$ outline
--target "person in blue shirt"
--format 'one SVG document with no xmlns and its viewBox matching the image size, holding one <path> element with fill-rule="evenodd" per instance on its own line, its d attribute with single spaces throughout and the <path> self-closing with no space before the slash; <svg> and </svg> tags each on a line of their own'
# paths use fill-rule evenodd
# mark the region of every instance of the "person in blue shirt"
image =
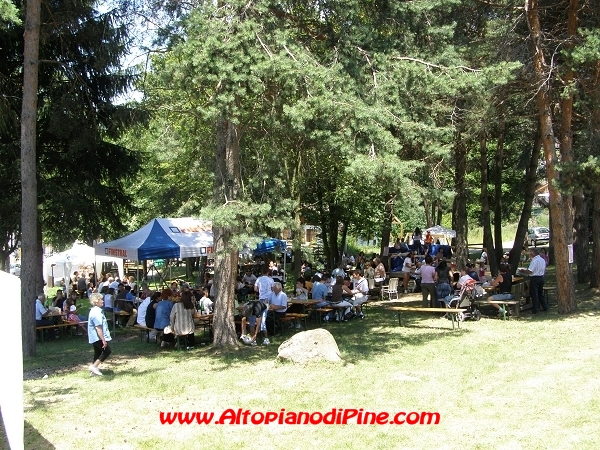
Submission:
<svg viewBox="0 0 600 450">
<path fill-rule="evenodd" d="M 170 315 L 174 305 L 173 301 L 171 299 L 173 296 L 173 290 L 166 288 L 161 291 L 161 299 L 157 304 L 155 310 L 155 315 L 154 328 L 159 331 L 163 331 L 170 323 Z M 170 334 L 162 334 L 161 341 L 161 347 L 167 347 L 175 342 L 175 335 L 168 333 Z"/>
<path fill-rule="evenodd" d="M 88 321 L 88 342 L 93 345 L 94 351 L 93 363 L 89 366 L 90 374 L 99 376 L 103 375 L 99 368 L 100 363 L 104 362 L 112 352 L 108 343 L 111 339 L 107 321 L 102 310 L 104 303 L 104 296 L 99 293 L 93 293 L 90 298 L 90 303 L 92 307 L 89 312 Z"/>
<path fill-rule="evenodd" d="M 313 300 L 319 300 L 319 303 L 315 304 L 315 308 L 321 308 L 329 305 L 331 303 L 327 299 L 328 291 L 330 276 L 325 273 L 322 281 L 321 277 L 315 275 L 313 278 L 312 297 Z"/>
</svg>

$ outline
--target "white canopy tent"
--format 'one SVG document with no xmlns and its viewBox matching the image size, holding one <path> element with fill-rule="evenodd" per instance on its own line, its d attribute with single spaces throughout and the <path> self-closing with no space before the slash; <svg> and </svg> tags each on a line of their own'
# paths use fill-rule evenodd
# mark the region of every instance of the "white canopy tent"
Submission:
<svg viewBox="0 0 600 450">
<path fill-rule="evenodd" d="M 456 236 L 456 231 L 448 228 L 446 228 L 440 225 L 435 225 L 435 226 L 428 228 L 422 232 L 425 233 L 428 231 L 433 235 L 440 235 L 444 236 L 448 238 L 455 238 Z"/>
<path fill-rule="evenodd" d="M 46 277 L 54 277 L 54 279 L 64 278 L 68 286 L 68 278 L 72 275 L 74 271 L 79 271 L 83 268 L 95 265 L 96 275 L 99 276 L 101 269 L 101 263 L 108 262 L 112 262 L 117 265 L 120 277 L 124 276 L 123 259 L 115 257 L 109 257 L 96 255 L 94 248 L 81 243 L 75 243 L 72 248 L 63 252 L 59 253 L 45 259 L 44 264 L 44 273 Z"/>
</svg>

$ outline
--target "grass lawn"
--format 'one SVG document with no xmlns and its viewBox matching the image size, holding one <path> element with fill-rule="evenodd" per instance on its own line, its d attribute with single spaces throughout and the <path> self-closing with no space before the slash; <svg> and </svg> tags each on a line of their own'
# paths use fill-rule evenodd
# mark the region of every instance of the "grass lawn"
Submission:
<svg viewBox="0 0 600 450">
<path fill-rule="evenodd" d="M 78 336 L 38 345 L 38 356 L 25 362 L 26 449 L 193 449 L 197 448 L 234 449 L 346 449 L 600 449 L 600 294 L 587 289 L 578 292 L 580 309 L 575 315 L 559 316 L 553 304 L 550 313 L 507 321 L 484 317 L 480 322 L 465 322 L 459 330 L 452 331 L 450 321 L 431 315 L 406 315 L 406 327 L 398 327 L 397 319 L 380 304 L 366 308 L 367 320 L 325 326 L 336 338 L 344 361 L 340 364 L 318 363 L 302 366 L 277 361 L 277 348 L 283 339 L 277 335 L 269 347 L 247 347 L 220 353 L 207 345 L 185 353 L 141 342 L 136 332 L 119 331 L 112 343 L 113 355 L 102 368 L 106 376 L 92 379 L 86 369 L 92 355 L 91 346 Z M 424 411 L 439 412 L 441 419 L 438 425 L 180 425 L 160 425 L 159 411 L 203 411 L 219 413 L 229 408 L 244 408 L 257 412 L 304 411 L 325 413 L 335 408 L 361 408 L 375 412 Z M 420 300 L 420 294 L 408 296 L 409 300 Z"/>
</svg>

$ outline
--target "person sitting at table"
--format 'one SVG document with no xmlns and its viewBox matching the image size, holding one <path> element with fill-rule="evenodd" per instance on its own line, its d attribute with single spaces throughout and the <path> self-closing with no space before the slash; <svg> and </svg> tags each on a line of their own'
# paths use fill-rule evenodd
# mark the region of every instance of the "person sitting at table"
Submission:
<svg viewBox="0 0 600 450">
<path fill-rule="evenodd" d="M 119 309 L 114 307 L 114 296 L 115 290 L 105 285 L 102 289 L 101 295 L 102 293 L 103 297 L 103 310 L 106 311 L 113 311 L 113 308 L 116 312 L 120 311 Z"/>
<path fill-rule="evenodd" d="M 344 270 L 344 266 L 343 262 L 340 262 L 335 269 L 331 272 L 331 276 L 335 279 L 338 276 L 345 277 L 346 274 Z"/>
<path fill-rule="evenodd" d="M 271 310 L 275 319 L 279 319 L 286 316 L 288 298 L 283 289 L 281 283 L 277 282 L 274 282 L 271 288 L 272 290 L 269 300 L 269 310 Z"/>
<path fill-rule="evenodd" d="M 248 294 L 252 294 L 255 280 L 252 284 L 248 284 L 244 282 L 245 277 L 237 276 L 236 279 L 235 291 L 237 300 L 240 303 L 246 301 Z"/>
<path fill-rule="evenodd" d="M 274 282 L 277 282 L 282 283 L 283 281 L 283 271 L 280 271 L 276 269 L 274 269 L 271 274 L 271 277 Z"/>
<path fill-rule="evenodd" d="M 378 257 L 376 257 L 373 261 L 373 265 L 375 266 L 375 270 L 374 281 L 378 283 L 382 283 L 385 280 L 386 276 L 386 271 L 385 267 Z"/>
<path fill-rule="evenodd" d="M 346 321 L 345 316 L 351 311 L 352 305 L 344 296 L 347 298 L 353 295 L 352 290 L 344 284 L 344 280 L 341 276 L 335 277 L 335 283 L 332 288 L 331 299 L 328 305 L 334 307 L 334 310 L 328 313 L 324 316 L 324 320 L 328 322 L 335 319 L 337 322 Z"/>
<path fill-rule="evenodd" d="M 404 258 L 404 262 L 402 267 L 403 279 L 403 288 L 404 294 L 408 294 L 408 285 L 413 267 L 413 263 L 414 251 L 412 251 Z"/>
<path fill-rule="evenodd" d="M 205 289 L 202 289 L 202 296 L 200 300 L 198 302 L 198 310 L 199 310 L 201 314 L 212 314 L 213 312 L 214 303 L 212 299 L 208 296 L 209 292 Z"/>
<path fill-rule="evenodd" d="M 365 263 L 364 276 L 365 278 L 370 279 L 374 279 L 375 277 L 375 267 L 374 269 L 373 264 L 370 260 Z"/>
<path fill-rule="evenodd" d="M 157 292 L 145 297 L 145 299 L 139 304 L 138 309 L 137 320 L 136 318 L 137 324 L 145 327 L 147 326 L 146 322 L 146 318 L 149 305 L 152 301 L 157 299 L 161 295 Z M 154 308 L 151 309 L 154 311 Z"/>
<path fill-rule="evenodd" d="M 468 273 L 468 271 L 467 267 L 461 267 L 460 270 L 460 277 L 457 282 L 456 285 L 456 289 L 461 289 L 466 283 L 470 281 L 470 280 L 475 281 Z"/>
<path fill-rule="evenodd" d="M 126 324 L 126 327 L 130 327 L 134 325 L 136 320 L 137 313 L 137 309 L 134 308 L 134 304 L 135 298 L 131 293 L 131 288 L 128 284 L 126 287 L 123 283 L 119 283 L 119 291 L 116 297 L 116 306 L 125 312 L 129 313 L 129 318 Z"/>
<path fill-rule="evenodd" d="M 56 291 L 56 296 L 52 304 L 52 306 L 56 307 L 62 310 L 63 310 L 64 302 L 65 302 L 65 298 L 63 295 L 63 291 L 60 289 Z"/>
<path fill-rule="evenodd" d="M 470 262 L 468 262 L 467 265 L 467 274 L 476 281 L 480 281 L 478 272 L 475 270 L 475 266 L 474 263 Z"/>
<path fill-rule="evenodd" d="M 480 261 L 478 271 L 479 281 L 485 284 L 486 283 L 487 283 L 486 271 L 486 267 L 484 262 L 482 261 Z"/>
<path fill-rule="evenodd" d="M 514 300 L 514 294 L 512 294 L 512 276 L 510 273 L 510 265 L 502 262 L 499 267 L 499 273 L 490 286 L 490 288 L 496 288 L 499 293 L 489 296 L 488 300 L 500 301 L 507 300 Z M 501 305 L 493 304 L 491 305 L 497 309 L 499 316 L 510 315 L 508 310 L 504 311 L 504 309 Z"/>
<path fill-rule="evenodd" d="M 172 297 L 179 297 L 181 294 L 178 283 L 176 281 L 172 281 L 174 282 L 171 282 L 170 288 L 172 292 Z"/>
<path fill-rule="evenodd" d="M 320 276 L 316 275 L 313 278 L 312 295 L 312 299 L 318 301 L 314 306 L 315 309 L 323 308 L 329 305 L 330 303 L 327 298 L 328 296 L 329 274 L 324 274 L 327 278 L 324 283 Z"/>
<path fill-rule="evenodd" d="M 295 298 L 299 300 L 307 300 L 308 298 L 308 291 L 305 287 L 305 283 L 303 278 L 301 277 L 296 280 L 295 293 Z"/>
<path fill-rule="evenodd" d="M 36 327 L 44 326 L 48 326 L 55 325 L 55 322 L 46 317 L 52 313 L 52 309 L 47 309 L 44 305 L 46 298 L 43 293 L 37 296 L 36 300 L 35 309 Z M 58 329 L 54 328 L 48 330 L 48 339 L 58 339 Z"/>
<path fill-rule="evenodd" d="M 362 311 L 362 304 L 368 300 L 368 294 L 369 290 L 368 283 L 366 279 L 361 276 L 360 270 L 354 270 L 353 273 L 352 288 L 350 291 L 353 295 L 350 303 L 354 306 L 356 313 L 360 319 L 364 319 L 366 317 Z"/>
<path fill-rule="evenodd" d="M 251 269 L 249 268 L 248 268 L 242 280 L 245 285 L 253 287 L 257 279 L 257 277 L 253 274 Z"/>
<path fill-rule="evenodd" d="M 170 313 L 170 322 L 174 336 L 184 336 L 186 349 L 189 350 L 193 349 L 195 345 L 195 328 L 194 317 L 195 311 L 194 303 L 192 299 L 192 295 L 190 291 L 182 291 L 179 301 L 175 302 Z"/>
<path fill-rule="evenodd" d="M 156 292 L 151 296 L 151 300 L 146 310 L 145 318 L 144 318 L 146 326 L 149 328 L 154 328 L 156 315 L 156 308 L 157 304 L 161 301 L 161 292 Z M 155 339 L 158 333 L 158 332 L 154 330 L 149 332 L 149 339 Z"/>
<path fill-rule="evenodd" d="M 70 298 L 65 301 L 63 311 L 65 314 L 66 318 L 69 322 L 73 322 L 78 324 L 78 328 L 77 335 L 80 336 L 87 332 L 87 328 L 79 322 L 86 322 L 86 316 L 78 315 L 76 306 L 71 298 Z"/>
<path fill-rule="evenodd" d="M 155 309 L 156 316 L 154 324 L 154 328 L 158 331 L 163 331 L 165 327 L 170 324 L 170 314 L 174 305 L 172 300 L 173 296 L 171 289 L 166 288 L 161 291 L 161 301 L 158 302 Z M 175 342 L 174 334 L 163 334 L 161 340 L 161 347 L 167 347 Z"/>
<path fill-rule="evenodd" d="M 94 287 L 92 283 L 88 283 L 86 291 L 86 298 L 88 298 L 89 299 L 91 294 L 94 292 Z"/>
</svg>

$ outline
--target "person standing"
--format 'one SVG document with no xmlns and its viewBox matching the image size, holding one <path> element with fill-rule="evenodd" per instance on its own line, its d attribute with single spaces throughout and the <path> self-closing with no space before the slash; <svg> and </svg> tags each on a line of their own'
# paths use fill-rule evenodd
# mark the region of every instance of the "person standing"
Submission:
<svg viewBox="0 0 600 450">
<path fill-rule="evenodd" d="M 413 242 L 412 248 L 417 254 L 421 255 L 423 250 L 422 243 L 422 232 L 420 228 L 416 227 L 414 231 L 412 236 Z"/>
<path fill-rule="evenodd" d="M 422 297 L 422 307 L 437 307 L 437 293 L 435 285 L 438 275 L 435 269 L 432 265 L 433 258 L 429 254 L 425 258 L 425 264 L 420 267 Z"/>
<path fill-rule="evenodd" d="M 99 368 L 100 363 L 104 362 L 112 352 L 108 343 L 111 339 L 107 322 L 102 309 L 104 302 L 103 294 L 93 293 L 90 299 L 91 307 L 88 319 L 88 342 L 93 345 L 94 351 L 93 364 L 89 366 L 90 375 L 102 376 L 103 375 Z"/>
<path fill-rule="evenodd" d="M 258 301 L 251 302 L 250 307 L 245 309 L 246 313 L 245 315 L 250 324 L 252 331 L 252 336 L 245 335 L 245 325 L 243 320 L 242 327 L 242 334 L 240 338 L 245 343 L 249 345 L 256 345 L 256 340 L 259 329 L 264 333 L 263 345 L 270 345 L 266 325 L 267 314 L 274 282 L 273 279 L 268 276 L 269 270 L 268 266 L 263 266 L 261 271 L 262 275 L 257 279 L 254 285 L 254 289 L 258 296 Z"/>
<path fill-rule="evenodd" d="M 413 269 L 413 261 L 414 253 L 412 250 L 406 257 L 403 264 L 402 268 L 403 276 L 403 288 L 404 294 L 408 294 L 408 283 L 410 279 L 410 275 Z"/>
<path fill-rule="evenodd" d="M 521 272 L 530 276 L 529 287 L 530 295 L 532 302 L 532 314 L 537 314 L 541 304 L 542 309 L 546 312 L 549 310 L 547 300 L 543 294 L 544 278 L 546 266 L 545 260 L 539 255 L 540 251 L 537 247 L 530 248 L 530 257 L 532 258 L 530 263 L 528 269 L 522 269 Z"/>
<path fill-rule="evenodd" d="M 436 268 L 437 278 L 437 285 L 436 289 L 437 293 L 437 299 L 443 299 L 449 295 L 452 291 L 450 281 L 452 277 L 451 271 L 447 264 L 446 260 L 441 260 L 438 264 Z"/>
</svg>

